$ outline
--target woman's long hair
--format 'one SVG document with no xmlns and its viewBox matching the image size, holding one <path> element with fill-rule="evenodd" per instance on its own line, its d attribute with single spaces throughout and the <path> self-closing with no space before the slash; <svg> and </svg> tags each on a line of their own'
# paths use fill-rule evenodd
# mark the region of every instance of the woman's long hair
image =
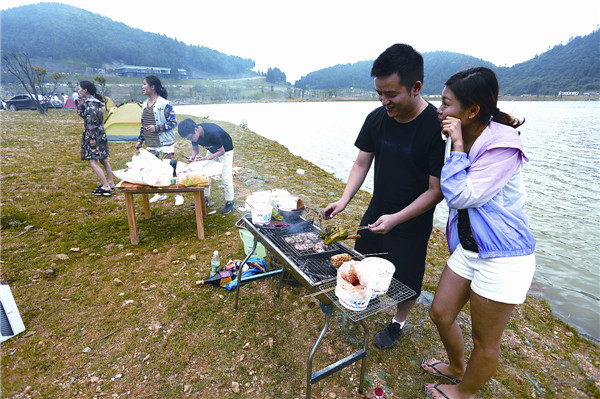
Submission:
<svg viewBox="0 0 600 399">
<path fill-rule="evenodd" d="M 516 128 L 524 123 L 525 119 L 521 121 L 504 112 L 500 111 L 497 106 L 499 87 L 496 75 L 492 70 L 484 67 L 476 67 L 456 73 L 446 81 L 445 86 L 451 90 L 461 104 L 462 108 L 466 109 L 475 104 L 480 107 L 477 120 L 486 125 L 492 120 L 496 122 Z"/>
<path fill-rule="evenodd" d="M 161 82 L 159 78 L 153 75 L 149 75 L 144 78 L 149 86 L 155 86 L 155 90 L 159 96 L 165 99 L 167 99 L 168 95 L 166 88 L 163 87 Z"/>
<path fill-rule="evenodd" d="M 102 95 L 101 94 L 97 92 L 97 89 L 93 82 L 89 81 L 81 81 L 80 83 L 79 81 L 79 85 L 82 89 L 86 89 L 88 93 L 103 103 L 104 103 L 104 99 Z"/>
</svg>

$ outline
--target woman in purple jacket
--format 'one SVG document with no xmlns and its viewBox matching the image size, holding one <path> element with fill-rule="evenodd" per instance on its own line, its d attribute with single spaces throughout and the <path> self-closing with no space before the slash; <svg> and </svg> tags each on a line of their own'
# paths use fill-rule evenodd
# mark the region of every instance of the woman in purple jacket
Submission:
<svg viewBox="0 0 600 399">
<path fill-rule="evenodd" d="M 521 171 L 527 161 L 517 127 L 524 123 L 497 109 L 497 101 L 499 89 L 496 75 L 490 69 L 479 67 L 457 73 L 446 82 L 438 112 L 443 134 L 452 142 L 452 152 L 441 173 L 441 188 L 450 210 L 446 233 L 451 256 L 442 274 L 430 312 L 431 319 L 435 323 L 448 356 L 448 363 L 430 357 L 422 361 L 422 367 L 427 373 L 450 380 L 456 385 L 425 384 L 425 392 L 428 398 L 474 398 L 476 393 L 496 372 L 502 335 L 515 306 L 524 302 L 535 271 L 535 242 L 524 213 L 525 193 Z M 473 347 L 469 362 L 465 361 L 464 339 L 456 317 L 465 304 L 470 301 Z"/>
</svg>

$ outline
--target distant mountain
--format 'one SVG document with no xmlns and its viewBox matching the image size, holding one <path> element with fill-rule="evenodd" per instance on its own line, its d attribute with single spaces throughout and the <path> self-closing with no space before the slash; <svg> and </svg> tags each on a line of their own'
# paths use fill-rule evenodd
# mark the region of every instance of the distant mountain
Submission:
<svg viewBox="0 0 600 399">
<path fill-rule="evenodd" d="M 515 65 L 509 68 L 500 68 L 498 73 L 501 84 L 501 88 L 504 93 L 519 94 L 555 94 L 561 91 L 600 91 L 600 30 L 597 30 L 586 36 L 573 38 L 565 45 L 558 45 L 546 52 L 526 62 Z"/>
<path fill-rule="evenodd" d="M 296 82 L 295 86 L 308 89 L 343 89 L 352 87 L 364 90 L 373 90 L 373 79 L 370 74 L 373 61 L 361 61 L 354 64 L 346 64 L 333 66 L 310 73 Z M 447 79 L 451 74 L 463 69 L 474 66 L 485 66 L 496 69 L 492 63 L 466 55 L 449 52 L 439 51 L 435 52 L 423 53 L 424 63 L 424 83 L 423 94 L 440 94 Z"/>
<path fill-rule="evenodd" d="M 42 3 L 22 6 L 0 11 L 1 27 L 1 47 L 4 54 L 14 50 L 27 52 L 35 65 L 45 67 L 52 71 L 59 69 L 64 72 L 83 72 L 90 69 L 98 69 L 109 66 L 130 65 L 139 65 L 170 68 L 182 68 L 197 76 L 239 77 L 257 75 L 253 70 L 255 63 L 251 60 L 229 55 L 201 46 L 190 46 L 166 36 L 135 29 L 97 14 L 78 8 L 58 3 Z"/>
<path fill-rule="evenodd" d="M 466 55 L 442 51 L 423 53 L 424 63 L 424 80 L 423 95 L 440 94 L 447 79 L 456 72 L 475 66 L 485 66 L 497 72 L 502 94 L 520 95 L 525 94 L 555 94 L 561 91 L 600 91 L 600 31 L 597 30 L 587 36 L 572 38 L 567 45 L 559 45 L 527 62 L 521 63 L 509 68 L 496 66 L 490 62 Z M 367 90 L 373 90 L 373 80 L 370 76 L 370 71 L 373 61 L 363 61 L 353 64 L 337 65 L 309 73 L 296 82 L 295 86 L 307 89 L 343 89 L 352 87 Z"/>
</svg>

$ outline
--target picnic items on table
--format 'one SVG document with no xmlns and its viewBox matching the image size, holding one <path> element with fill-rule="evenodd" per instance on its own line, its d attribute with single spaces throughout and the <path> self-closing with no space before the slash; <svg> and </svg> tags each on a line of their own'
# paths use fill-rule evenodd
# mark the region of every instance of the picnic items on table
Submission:
<svg viewBox="0 0 600 399">
<path fill-rule="evenodd" d="M 145 149 L 141 148 L 138 154 L 133 156 L 131 161 L 127 163 L 127 168 L 113 171 L 114 175 L 121 180 L 136 184 L 146 185 L 158 187 L 163 187 L 178 183 L 188 186 L 208 183 L 209 177 L 221 174 L 223 165 L 217 162 L 209 161 L 201 161 L 188 164 L 184 162 L 177 162 L 172 159 L 160 159 Z"/>
<path fill-rule="evenodd" d="M 164 162 L 148 151 L 142 148 L 137 155 L 133 156 L 131 161 L 127 163 L 127 168 L 113 171 L 114 175 L 121 180 L 136 184 L 155 186 L 159 187 L 171 185 L 171 181 L 173 174 L 173 168 L 168 162 Z"/>
</svg>

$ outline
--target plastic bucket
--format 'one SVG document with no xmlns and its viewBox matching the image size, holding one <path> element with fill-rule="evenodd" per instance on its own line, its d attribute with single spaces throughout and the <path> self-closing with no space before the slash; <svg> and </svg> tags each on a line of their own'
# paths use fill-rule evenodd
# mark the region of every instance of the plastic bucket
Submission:
<svg viewBox="0 0 600 399">
<path fill-rule="evenodd" d="M 244 251 L 246 255 L 250 254 L 253 247 L 254 240 L 254 236 L 246 229 L 240 229 L 239 232 L 242 240 L 244 244 Z M 255 251 L 254 256 L 261 258 L 266 258 L 266 250 L 264 246 L 259 242 L 257 242 L 257 246 Z"/>
<path fill-rule="evenodd" d="M 260 209 L 252 209 L 251 212 L 252 223 L 258 225 L 262 225 L 269 224 L 271 220 L 273 207 L 270 204 L 265 207 Z"/>
</svg>

